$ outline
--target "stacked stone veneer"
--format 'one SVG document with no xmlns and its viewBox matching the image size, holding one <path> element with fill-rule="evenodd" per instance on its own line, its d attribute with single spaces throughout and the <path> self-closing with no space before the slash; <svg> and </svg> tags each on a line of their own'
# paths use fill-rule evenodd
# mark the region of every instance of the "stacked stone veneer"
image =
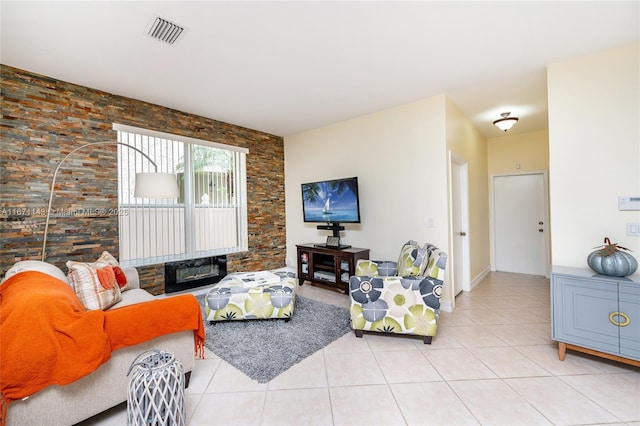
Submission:
<svg viewBox="0 0 640 426">
<path fill-rule="evenodd" d="M 247 165 L 249 251 L 228 255 L 228 271 L 269 269 L 284 266 L 285 258 L 284 146 L 281 137 L 65 82 L 0 64 L 1 76 L 0 241 L 0 271 L 1 275 L 18 260 L 40 259 L 49 187 L 55 168 L 61 159 L 72 150 L 86 143 L 117 139 L 111 124 L 118 123 L 248 148 Z M 82 216 L 95 209 L 117 209 L 117 174 L 116 144 L 98 146 L 80 150 L 66 161 L 57 178 L 53 211 L 62 217 L 52 217 L 48 235 L 46 260 L 66 270 L 66 260 L 93 261 L 105 250 L 118 255 L 118 218 L 116 214 Z M 162 293 L 164 288 L 164 264 L 139 268 L 143 287 L 154 293 Z"/>
</svg>

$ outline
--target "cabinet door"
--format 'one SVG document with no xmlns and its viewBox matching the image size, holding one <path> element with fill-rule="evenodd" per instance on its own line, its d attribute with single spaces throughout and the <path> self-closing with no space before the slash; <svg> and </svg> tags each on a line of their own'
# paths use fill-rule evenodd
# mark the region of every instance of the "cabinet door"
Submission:
<svg viewBox="0 0 640 426">
<path fill-rule="evenodd" d="M 636 284 L 628 284 L 621 282 L 619 284 L 619 312 L 625 315 L 614 320 L 621 323 L 620 330 L 620 354 L 624 356 L 640 359 L 640 287 Z M 624 325 L 626 322 L 628 318 L 628 324 Z"/>
<path fill-rule="evenodd" d="M 340 278 L 340 282 L 348 285 L 350 277 L 353 273 L 354 268 L 353 267 L 352 256 L 336 256 L 336 268 Z"/>
<path fill-rule="evenodd" d="M 307 279 L 310 275 L 310 271 L 309 267 L 310 263 L 310 252 L 307 250 L 298 249 L 298 266 L 299 264 L 298 272 L 299 278 L 303 279 Z"/>
<path fill-rule="evenodd" d="M 619 328 L 609 320 L 609 315 L 618 310 L 618 289 L 617 283 L 603 280 L 588 280 L 572 277 L 553 275 L 553 339 L 613 354 L 619 354 Z"/>
</svg>

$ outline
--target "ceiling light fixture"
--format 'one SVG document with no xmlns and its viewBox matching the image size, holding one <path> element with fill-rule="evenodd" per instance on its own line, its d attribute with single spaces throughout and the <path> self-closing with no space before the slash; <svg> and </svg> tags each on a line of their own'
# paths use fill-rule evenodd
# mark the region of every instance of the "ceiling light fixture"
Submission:
<svg viewBox="0 0 640 426">
<path fill-rule="evenodd" d="M 510 117 L 511 112 L 501 113 L 502 118 L 494 121 L 493 124 L 501 130 L 505 132 L 509 130 L 518 122 L 519 118 L 515 117 Z"/>
</svg>

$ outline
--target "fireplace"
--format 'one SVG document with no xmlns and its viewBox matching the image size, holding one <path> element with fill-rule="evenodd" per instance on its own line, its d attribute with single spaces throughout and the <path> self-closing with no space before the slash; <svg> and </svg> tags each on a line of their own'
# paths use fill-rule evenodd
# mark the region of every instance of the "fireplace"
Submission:
<svg viewBox="0 0 640 426">
<path fill-rule="evenodd" d="M 219 282 L 227 273 L 227 260 L 226 256 L 215 256 L 203 258 L 165 263 L 165 293 L 177 292 L 212 284 Z"/>
</svg>

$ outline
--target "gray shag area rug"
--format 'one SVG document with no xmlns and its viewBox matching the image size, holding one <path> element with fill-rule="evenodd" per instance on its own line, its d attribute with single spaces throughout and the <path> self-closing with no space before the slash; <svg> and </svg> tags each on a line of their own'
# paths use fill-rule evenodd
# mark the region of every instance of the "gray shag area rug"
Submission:
<svg viewBox="0 0 640 426">
<path fill-rule="evenodd" d="M 350 331 L 350 315 L 347 309 L 300 296 L 296 296 L 295 308 L 292 319 L 286 323 L 283 319 L 220 321 L 210 325 L 206 318 L 204 310 L 204 294 L 198 297 L 204 319 L 206 337 L 205 346 L 217 355 L 259 383 L 266 383 L 299 362 Z"/>
</svg>

